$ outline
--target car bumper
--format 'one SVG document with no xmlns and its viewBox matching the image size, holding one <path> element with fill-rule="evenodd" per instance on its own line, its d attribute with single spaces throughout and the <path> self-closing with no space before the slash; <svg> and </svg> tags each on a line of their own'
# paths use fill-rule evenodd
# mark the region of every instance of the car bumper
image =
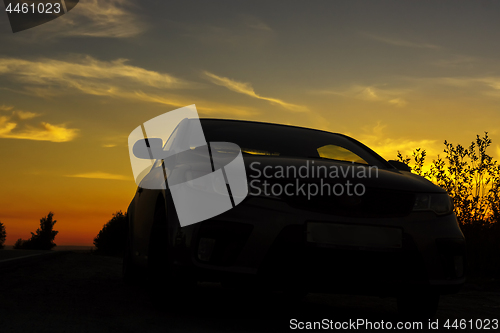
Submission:
<svg viewBox="0 0 500 333">
<path fill-rule="evenodd" d="M 177 251 L 184 252 L 175 263 L 177 268 L 187 274 L 194 274 L 199 280 L 254 281 L 276 289 L 300 284 L 312 292 L 342 292 L 368 294 L 391 294 L 406 288 L 429 288 L 441 293 L 452 293 L 458 291 L 465 281 L 465 241 L 454 214 L 439 217 L 431 212 L 415 212 L 404 217 L 382 218 L 366 218 L 342 217 L 295 209 L 280 200 L 252 197 L 233 209 L 213 219 L 180 229 L 190 244 L 176 243 Z M 354 225 L 381 228 L 393 228 L 401 230 L 401 246 L 369 248 L 356 244 L 351 245 L 319 244 L 307 241 L 307 224 L 313 221 L 317 223 Z"/>
</svg>

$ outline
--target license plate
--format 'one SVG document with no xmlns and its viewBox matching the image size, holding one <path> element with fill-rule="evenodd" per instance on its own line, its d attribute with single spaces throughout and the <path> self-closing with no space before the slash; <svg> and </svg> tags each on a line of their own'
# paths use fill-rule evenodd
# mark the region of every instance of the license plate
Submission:
<svg viewBox="0 0 500 333">
<path fill-rule="evenodd" d="M 329 245 L 342 247 L 372 248 L 377 249 L 398 249 L 402 248 L 402 232 L 401 228 L 358 225 L 333 223 L 309 222 L 307 225 L 307 242 L 320 245 Z"/>
</svg>

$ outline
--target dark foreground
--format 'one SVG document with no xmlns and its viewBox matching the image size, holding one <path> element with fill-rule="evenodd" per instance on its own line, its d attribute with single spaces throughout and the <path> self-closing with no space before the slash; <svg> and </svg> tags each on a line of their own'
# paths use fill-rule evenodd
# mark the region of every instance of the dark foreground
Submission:
<svg viewBox="0 0 500 333">
<path fill-rule="evenodd" d="M 395 325 L 399 321 L 409 321 L 397 316 L 395 299 L 387 298 L 309 294 L 303 302 L 290 303 L 276 297 L 266 298 L 258 295 L 226 290 L 213 286 L 203 286 L 184 306 L 170 306 L 166 299 L 163 305 L 150 300 L 146 287 L 127 287 L 121 279 L 121 259 L 94 255 L 81 252 L 72 252 L 37 262 L 10 267 L 0 271 L 0 332 L 236 332 L 284 332 L 299 331 L 290 329 L 290 320 L 295 319 L 302 322 L 329 319 L 340 322 L 363 319 L 373 324 L 390 321 Z M 444 329 L 443 325 L 447 319 L 500 319 L 500 286 L 498 281 L 477 282 L 468 284 L 458 295 L 443 296 L 437 318 L 440 326 L 436 331 L 459 332 L 472 331 L 467 329 Z M 426 319 L 422 329 L 404 331 L 429 332 Z"/>
</svg>

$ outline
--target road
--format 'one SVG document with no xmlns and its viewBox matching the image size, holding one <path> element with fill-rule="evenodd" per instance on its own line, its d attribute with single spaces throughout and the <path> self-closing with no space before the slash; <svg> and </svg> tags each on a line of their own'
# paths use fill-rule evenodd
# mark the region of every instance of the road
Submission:
<svg viewBox="0 0 500 333">
<path fill-rule="evenodd" d="M 128 287 L 121 281 L 121 259 L 80 252 L 71 252 L 38 262 L 9 267 L 0 271 L 0 332 L 198 332 L 291 332 L 289 320 L 296 319 L 301 322 L 329 319 L 340 322 L 359 319 L 365 319 L 373 324 L 390 321 L 394 323 L 402 319 L 397 316 L 395 300 L 390 298 L 313 294 L 308 295 L 303 302 L 289 304 L 279 299 L 269 298 L 222 289 L 216 286 L 200 287 L 198 293 L 182 305 L 170 306 L 166 299 L 163 305 L 152 301 L 145 287 Z M 460 294 L 443 296 L 437 318 L 441 326 L 448 319 L 500 318 L 500 284 L 496 281 L 483 281 L 466 286 Z M 446 330 L 441 327 L 440 331 L 456 331 L 465 332 L 471 330 Z M 428 328 L 407 331 L 428 332 Z"/>
</svg>

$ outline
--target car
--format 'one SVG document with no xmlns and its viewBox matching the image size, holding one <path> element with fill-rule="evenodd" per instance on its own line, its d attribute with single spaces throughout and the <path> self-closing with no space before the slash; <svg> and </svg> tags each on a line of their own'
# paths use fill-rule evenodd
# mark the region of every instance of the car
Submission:
<svg viewBox="0 0 500 333">
<path fill-rule="evenodd" d="M 129 230 L 123 268 L 126 281 L 138 281 L 142 275 L 173 292 L 193 288 L 196 281 L 215 281 L 227 286 L 255 286 L 262 290 L 279 291 L 287 295 L 303 295 L 309 292 L 358 294 L 397 297 L 398 309 L 404 314 L 435 315 L 440 295 L 457 292 L 465 281 L 465 240 L 453 211 L 453 201 L 444 190 L 424 178 L 412 173 L 405 164 L 386 160 L 365 145 L 345 135 L 307 128 L 260 122 L 219 119 L 198 119 L 207 142 L 231 142 L 241 149 L 249 192 L 234 208 L 197 223 L 181 226 L 169 186 L 156 189 L 140 185 L 153 181 L 166 182 L 165 160 L 158 159 L 139 185 L 136 193 L 128 208 Z M 163 148 L 170 146 L 176 134 L 175 130 Z"/>
</svg>

